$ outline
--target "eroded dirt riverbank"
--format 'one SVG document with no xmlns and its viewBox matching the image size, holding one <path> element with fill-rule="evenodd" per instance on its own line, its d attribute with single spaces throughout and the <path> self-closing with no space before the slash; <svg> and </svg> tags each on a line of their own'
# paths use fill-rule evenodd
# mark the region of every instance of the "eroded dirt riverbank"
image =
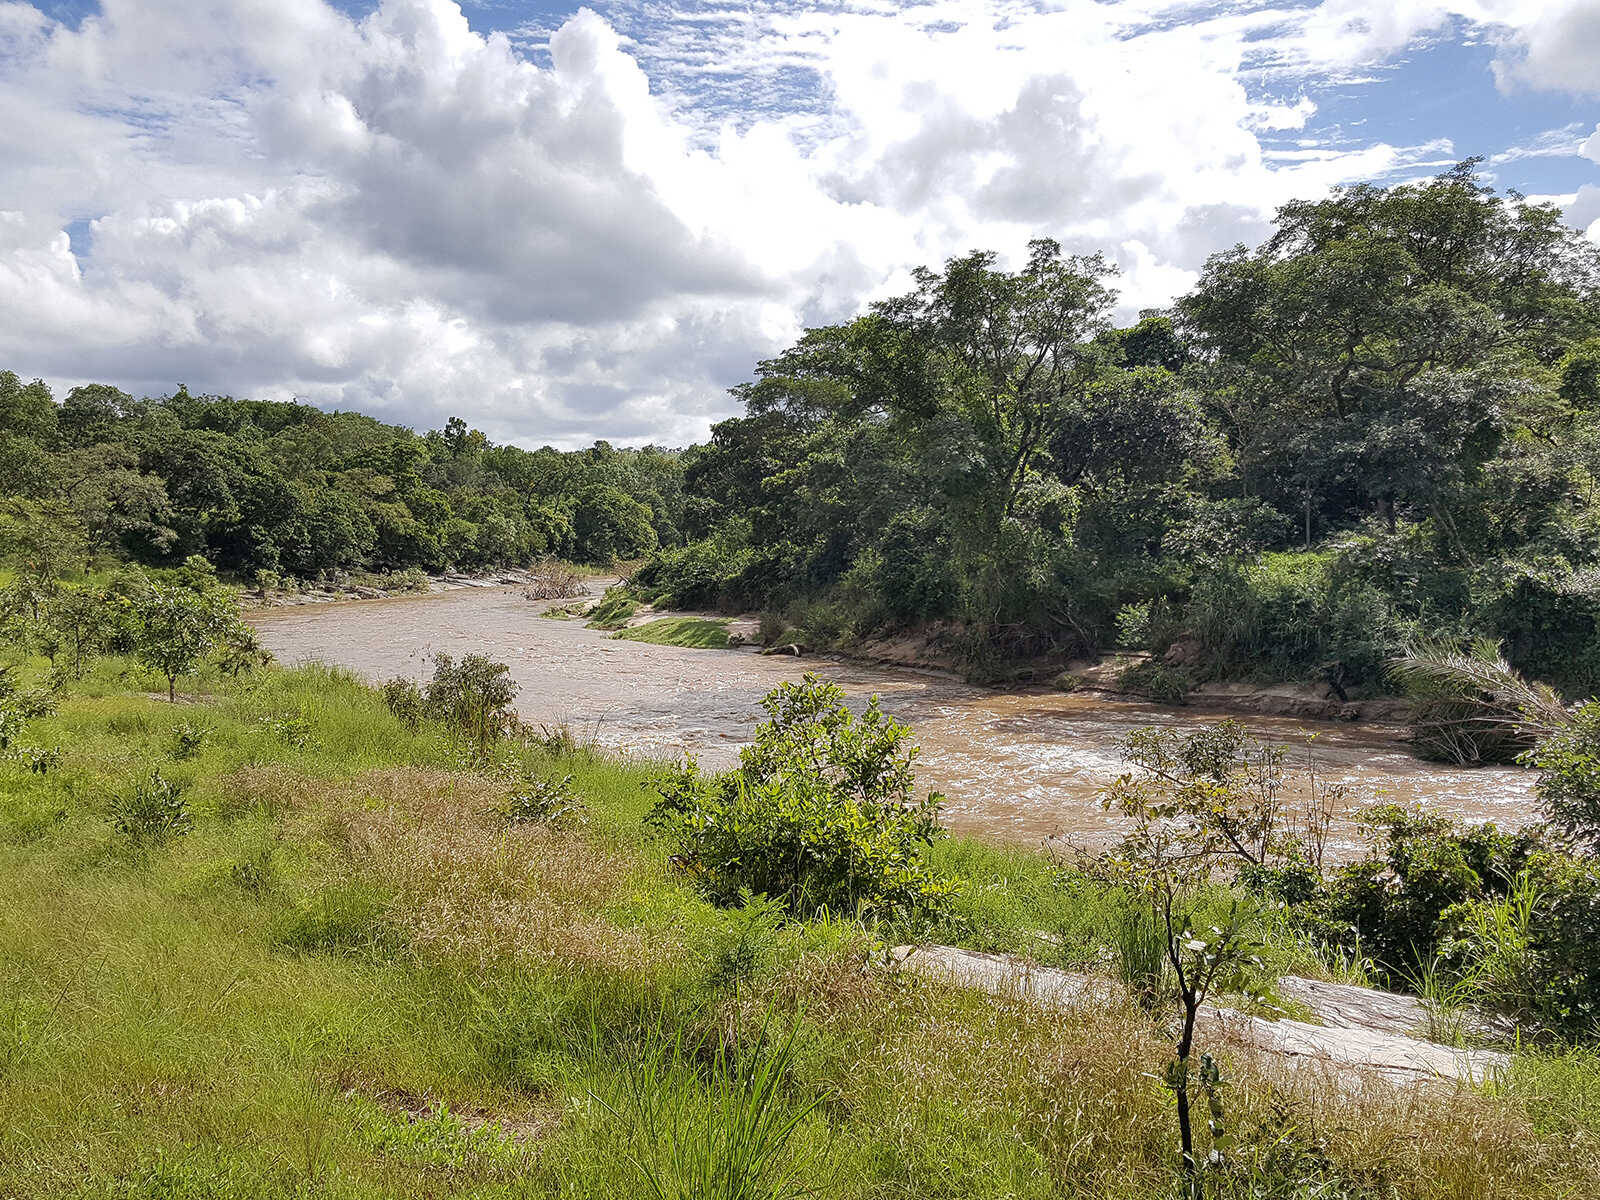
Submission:
<svg viewBox="0 0 1600 1200">
<path fill-rule="evenodd" d="M 476 588 L 430 595 L 271 609 L 250 614 L 265 643 L 286 663 L 318 660 L 347 667 L 375 682 L 399 674 L 425 678 L 434 652 L 485 653 L 508 663 L 521 688 L 516 707 L 527 721 L 563 725 L 616 751 L 646 758 L 694 753 L 710 766 L 730 764 L 758 720 L 760 698 L 778 683 L 814 670 L 860 700 L 877 693 L 886 709 L 912 726 L 921 749 L 919 779 L 947 796 L 946 816 L 953 827 L 986 836 L 1033 841 L 1060 834 L 1095 845 L 1115 839 L 1119 822 L 1099 806 L 1099 791 L 1120 771 L 1119 741 L 1135 728 L 1156 724 L 1193 728 L 1227 715 L 1042 691 L 993 692 L 933 674 L 809 658 L 768 657 L 749 650 L 705 651 L 614 640 L 603 633 L 541 615 L 550 603 L 525 599 L 518 588 Z M 1364 799 L 1434 806 L 1467 818 L 1519 824 L 1532 813 L 1532 774 L 1515 768 L 1458 769 L 1416 760 L 1390 728 L 1251 716 L 1240 718 L 1256 733 L 1293 744 L 1327 778 L 1351 785 Z M 1338 837 L 1350 845 L 1354 830 L 1343 822 Z"/>
</svg>

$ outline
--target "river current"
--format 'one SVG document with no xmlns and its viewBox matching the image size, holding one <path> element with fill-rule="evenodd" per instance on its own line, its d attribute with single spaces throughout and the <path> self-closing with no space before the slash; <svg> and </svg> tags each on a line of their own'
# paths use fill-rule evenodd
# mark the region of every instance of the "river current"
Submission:
<svg viewBox="0 0 1600 1200">
<path fill-rule="evenodd" d="M 423 596 L 274 608 L 249 614 L 264 643 L 286 664 L 315 661 L 344 666 L 375 682 L 398 675 L 427 678 L 433 653 L 484 653 L 507 663 L 521 688 L 515 705 L 525 721 L 564 726 L 621 754 L 657 758 L 692 753 L 708 766 L 730 765 L 762 715 L 758 702 L 776 684 L 813 672 L 836 683 L 858 703 L 876 693 L 886 711 L 911 725 L 918 746 L 918 786 L 944 792 L 946 823 L 962 831 L 1016 842 L 1061 837 L 1089 846 L 1114 841 L 1120 821 L 1101 807 L 1100 792 L 1121 771 L 1120 742 L 1133 729 L 1157 724 L 1192 730 L 1225 714 L 1039 691 L 995 692 L 936 675 L 809 658 L 763 656 L 749 649 L 711 651 L 615 640 L 576 621 L 543 617 L 551 602 L 527 600 L 516 587 L 462 589 Z M 1289 744 L 1292 758 L 1313 764 L 1322 777 L 1351 787 L 1350 810 L 1377 801 L 1436 807 L 1459 817 L 1518 825 L 1533 816 L 1532 773 L 1515 768 L 1455 768 L 1416 760 L 1390 728 L 1250 716 L 1238 718 L 1259 736 Z M 1336 824 L 1335 843 L 1349 853 L 1356 834 L 1347 816 Z"/>
</svg>

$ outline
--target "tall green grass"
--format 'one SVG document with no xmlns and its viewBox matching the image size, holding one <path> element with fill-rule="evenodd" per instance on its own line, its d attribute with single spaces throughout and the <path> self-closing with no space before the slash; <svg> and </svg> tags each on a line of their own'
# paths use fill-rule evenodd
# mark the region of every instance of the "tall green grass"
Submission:
<svg viewBox="0 0 1600 1200">
<path fill-rule="evenodd" d="M 672 872 L 642 824 L 652 767 L 534 743 L 475 764 L 436 727 L 409 732 L 352 676 L 316 667 L 233 680 L 202 673 L 172 706 L 139 670 L 108 660 L 25 732 L 26 741 L 62 748 L 61 766 L 43 776 L 0 765 L 0 1196 L 158 1198 L 775 1196 L 799 1192 L 840 1198 L 1169 1198 L 1175 1185 L 1170 1103 L 1157 1078 L 1169 1050 L 1158 1021 L 1129 1001 L 1058 1013 L 916 981 L 886 967 L 883 930 L 838 919 L 796 922 L 707 906 Z M 1591 1054 L 1521 1054 L 1496 1088 L 1395 1095 L 1379 1086 L 1355 1094 L 1219 1046 L 1229 1083 L 1229 1120 L 1243 1147 L 1218 1196 L 1581 1197 L 1600 1169 L 1600 1113 Z M 953 839 L 936 844 L 937 862 L 970 882 L 943 938 L 1116 971 L 1115 893 L 1046 856 Z M 183 784 L 194 828 L 141 846 L 115 828 L 115 798 L 156 770 Z M 528 773 L 572 777 L 591 819 L 579 829 L 507 821 L 499 810 Z M 184 721 L 211 732 L 178 757 Z"/>
</svg>

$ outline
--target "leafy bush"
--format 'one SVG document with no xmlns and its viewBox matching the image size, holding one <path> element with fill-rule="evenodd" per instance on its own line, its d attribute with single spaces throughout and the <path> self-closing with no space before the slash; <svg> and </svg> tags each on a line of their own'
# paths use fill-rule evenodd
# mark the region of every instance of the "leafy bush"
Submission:
<svg viewBox="0 0 1600 1200">
<path fill-rule="evenodd" d="M 883 527 L 874 545 L 859 555 L 842 581 L 846 594 L 854 596 L 858 605 L 871 611 L 867 619 L 872 626 L 898 627 L 947 617 L 954 611 L 960 588 L 951 541 L 945 523 L 935 511 L 896 512 Z"/>
<path fill-rule="evenodd" d="M 414 733 L 418 731 L 426 712 L 426 705 L 422 691 L 415 681 L 406 677 L 394 677 L 383 684 L 382 693 L 385 705 L 391 714 L 408 730 Z"/>
<path fill-rule="evenodd" d="M 1539 800 L 1550 820 L 1569 835 L 1587 843 L 1592 850 L 1600 853 L 1600 702 L 1591 701 L 1573 709 L 1568 727 L 1541 740 L 1523 759 L 1542 773 L 1536 787 Z"/>
<path fill-rule="evenodd" d="M 1370 955 L 1392 984 L 1414 987 L 1426 977 L 1435 991 L 1444 986 L 1477 1004 L 1508 1011 L 1569 1034 L 1592 1033 L 1600 1019 L 1600 861 L 1572 853 L 1538 827 L 1508 834 L 1492 825 L 1469 826 L 1388 806 L 1371 812 L 1366 820 L 1383 835 L 1382 847 L 1335 873 L 1317 895 L 1295 906 L 1294 915 L 1332 943 Z"/>
<path fill-rule="evenodd" d="M 63 754 L 59 747 L 30 746 L 13 746 L 4 752 L 6 757 L 27 769 L 31 774 L 46 775 L 60 764 Z"/>
<path fill-rule="evenodd" d="M 1590 696 L 1600 691 L 1600 578 L 1593 572 L 1563 574 L 1526 570 L 1514 574 L 1498 597 L 1483 609 L 1482 621 L 1492 635 L 1503 640 L 1505 655 L 1512 665 L 1527 676 L 1549 681 L 1567 695 Z"/>
<path fill-rule="evenodd" d="M 490 743 L 505 735 L 515 726 L 516 720 L 511 704 L 519 688 L 510 676 L 509 667 L 480 654 L 465 655 L 458 663 L 447 654 L 439 653 L 434 657 L 435 671 L 424 693 L 427 712 L 440 720 L 457 736 L 470 739 L 480 754 L 485 752 Z"/>
<path fill-rule="evenodd" d="M 386 590 L 399 592 L 424 593 L 430 591 L 431 583 L 428 575 L 421 567 L 413 566 L 392 573 L 387 579 Z"/>
<path fill-rule="evenodd" d="M 772 897 L 796 913 L 829 911 L 918 920 L 942 910 L 958 884 L 929 867 L 922 849 L 940 834 L 937 793 L 915 802 L 908 728 L 884 716 L 875 699 L 858 719 L 839 688 L 808 674 L 802 683 L 784 683 L 762 701 L 770 719 L 757 728 L 754 743 L 742 752 L 739 769 L 707 777 L 692 760 L 659 783 L 660 802 L 650 817 L 673 840 L 673 862 L 716 904 L 737 904 L 745 892 Z"/>
<path fill-rule="evenodd" d="M 768 611 L 760 613 L 758 628 L 758 639 L 761 645 L 770 647 L 785 641 L 790 630 L 788 622 L 779 614 Z"/>
<path fill-rule="evenodd" d="M 212 733 L 212 727 L 205 723 L 185 718 L 174 725 L 171 736 L 172 757 L 180 761 L 191 759 L 198 754 Z"/>
<path fill-rule="evenodd" d="M 140 661 L 160 672 L 167 679 L 169 700 L 175 701 L 176 679 L 194 670 L 206 658 L 231 640 L 242 639 L 236 599 L 217 585 L 208 563 L 191 556 L 181 574 L 187 581 L 170 586 L 149 583 L 135 601 L 137 624 L 134 650 Z"/>
<path fill-rule="evenodd" d="M 559 779 L 542 779 L 531 776 L 525 777 L 518 789 L 509 796 L 506 808 L 507 819 L 519 823 L 534 823 L 555 826 L 570 823 L 580 823 L 586 820 L 587 807 L 576 795 L 573 788 L 574 776 L 568 774 Z"/>
<path fill-rule="evenodd" d="M 1118 612 L 1116 618 L 1116 641 L 1119 648 L 1128 649 L 1146 648 L 1150 644 L 1151 620 L 1151 601 L 1142 601 L 1125 605 Z"/>
<path fill-rule="evenodd" d="M 717 609 L 730 602 L 729 582 L 753 561 L 751 553 L 735 534 L 726 535 L 659 552 L 635 573 L 631 582 L 653 596 L 656 603 L 674 608 Z"/>
<path fill-rule="evenodd" d="M 1146 658 L 1130 664 L 1119 672 L 1116 678 L 1117 687 L 1124 691 L 1147 697 L 1159 703 L 1173 705 L 1183 705 L 1194 682 L 1183 669 L 1170 666 L 1158 659 Z"/>
<path fill-rule="evenodd" d="M 1379 590 L 1338 570 L 1338 560 L 1329 554 L 1276 553 L 1262 555 L 1254 565 L 1214 569 L 1197 580 L 1185 613 L 1185 624 L 1201 644 L 1207 669 L 1221 675 L 1245 670 L 1270 679 L 1301 679 L 1324 673 L 1339 683 L 1367 684 L 1381 679 L 1386 661 L 1397 641 L 1393 613 Z"/>
<path fill-rule="evenodd" d="M 193 817 L 183 793 L 183 786 L 168 780 L 156 770 L 151 775 L 114 799 L 112 809 L 113 824 L 118 832 L 137 844 L 158 843 L 189 832 L 193 826 Z"/>
</svg>

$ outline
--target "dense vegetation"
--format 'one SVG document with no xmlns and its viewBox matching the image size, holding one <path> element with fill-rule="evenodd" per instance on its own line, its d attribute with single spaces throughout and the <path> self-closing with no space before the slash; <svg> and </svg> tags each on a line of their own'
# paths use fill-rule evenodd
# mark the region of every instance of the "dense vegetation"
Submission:
<svg viewBox="0 0 1600 1200">
<path fill-rule="evenodd" d="M 1214 255 L 1191 293 L 1128 328 L 1110 328 L 1111 268 L 1042 240 L 1014 273 L 979 252 L 918 273 L 915 289 L 845 324 L 812 330 L 737 391 L 746 409 L 686 456 L 690 543 L 664 549 L 637 577 L 646 593 L 685 605 L 778 611 L 812 644 L 837 644 L 884 630 L 944 622 L 949 642 L 976 671 L 1019 659 L 1147 646 L 1191 680 L 1223 675 L 1329 680 L 1337 690 L 1378 686 L 1386 658 L 1416 635 L 1502 640 L 1513 665 L 1579 695 L 1600 689 L 1600 508 L 1600 250 L 1563 225 L 1556 209 L 1484 187 L 1470 162 L 1430 182 L 1384 189 L 1365 185 L 1283 208 L 1267 242 Z"/>
<path fill-rule="evenodd" d="M 596 564 L 635 557 L 679 541 L 685 503 L 677 455 L 656 449 L 618 450 L 603 442 L 581 453 L 494 446 L 458 418 L 426 436 L 352 412 L 325 412 L 306 405 L 190 395 L 184 388 L 163 399 L 137 401 L 106 384 L 75 387 L 57 404 L 42 381 L 24 385 L 13 372 L 0 372 L 0 488 L 14 541 L 57 560 L 106 554 L 160 566 L 198 555 L 247 580 L 260 575 L 307 578 L 335 572 L 467 569 L 524 564 L 547 555 Z"/>
<path fill-rule="evenodd" d="M 906 731 L 881 717 L 852 718 L 828 688 L 807 681 L 768 698 L 768 724 L 736 773 L 711 778 L 615 760 L 514 719 L 504 669 L 486 658 L 440 659 L 428 685 L 394 683 L 380 693 L 337 671 L 241 665 L 222 640 L 187 664 L 176 701 L 160 663 L 116 651 L 53 664 L 7 643 L 0 788 L 0 1193 L 146 1199 L 192 1196 L 782 1197 L 1171 1198 L 1184 1176 L 1172 1097 L 1192 1091 L 1199 1107 L 1186 1195 L 1436 1200 L 1581 1196 L 1600 1170 L 1600 1076 L 1590 1050 L 1519 1048 L 1493 1086 L 1408 1089 L 1290 1069 L 1269 1056 L 1205 1035 L 1174 1048 L 1166 1018 L 1193 995 L 1161 962 L 1204 970 L 1210 995 L 1267 989 L 1281 971 L 1326 973 L 1334 962 L 1262 885 L 1239 887 L 1197 868 L 1195 852 L 1237 863 L 1237 843 L 1281 866 L 1295 843 L 1261 830 L 1249 741 L 1131 746 L 1128 811 L 1209 800 L 1196 827 L 1158 847 L 1170 820 L 1141 821 L 1123 856 L 1073 864 L 935 834 L 936 798 L 917 803 Z M 889 964 L 884 945 L 918 931 L 978 949 L 1010 949 L 1124 978 L 1131 986 L 1058 1011 L 919 980 Z M 135 607 L 125 621 L 134 645 L 160 636 L 170 599 L 231 619 L 212 577 L 194 565 L 143 581 L 169 600 Z M 1188 782 L 1156 786 L 1156 773 L 1180 760 L 1195 767 Z M 117 608 L 121 590 L 91 598 Z"/>
</svg>

